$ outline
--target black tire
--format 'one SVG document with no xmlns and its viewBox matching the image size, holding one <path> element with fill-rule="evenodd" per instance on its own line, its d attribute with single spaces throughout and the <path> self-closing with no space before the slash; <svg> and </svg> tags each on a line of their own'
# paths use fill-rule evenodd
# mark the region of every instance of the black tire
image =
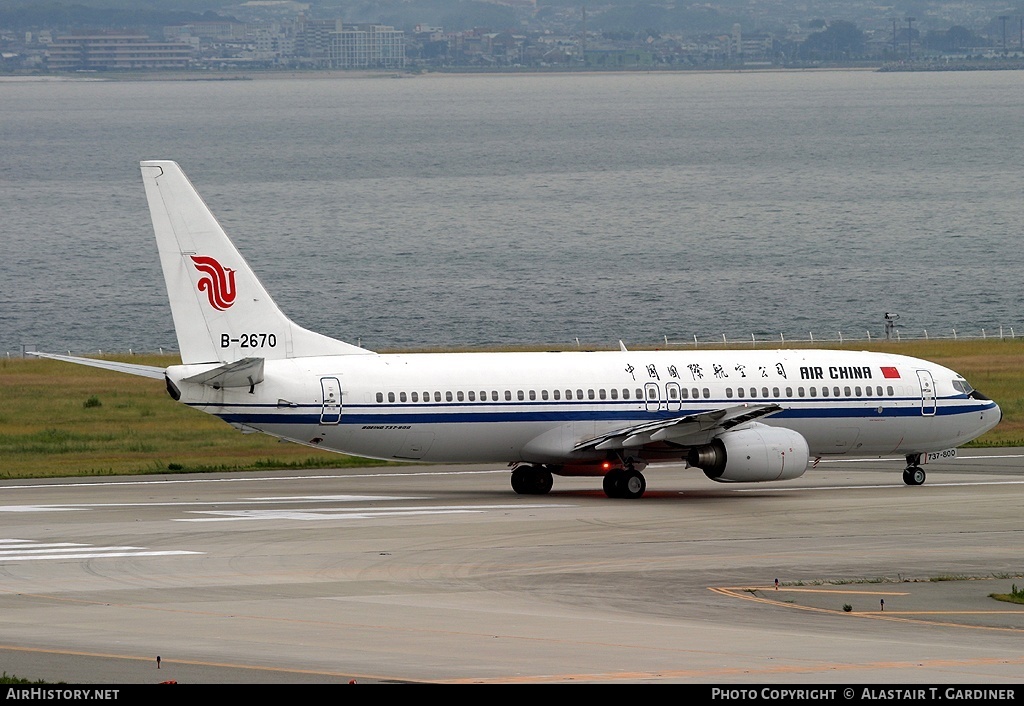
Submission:
<svg viewBox="0 0 1024 706">
<path fill-rule="evenodd" d="M 624 485 L 624 477 L 625 473 L 620 469 L 615 469 L 608 472 L 603 479 L 603 488 L 607 497 L 612 498 L 618 498 L 623 497 L 622 493 L 622 489 Z"/>
<path fill-rule="evenodd" d="M 534 482 L 534 487 L 533 494 L 541 495 L 545 495 L 549 493 L 553 486 L 553 478 L 551 473 L 546 468 L 540 467 L 535 467 Z"/>
<path fill-rule="evenodd" d="M 918 486 L 923 484 L 926 479 L 926 472 L 919 466 L 912 466 L 904 470 L 903 477 L 905 484 L 913 486 Z"/>
<path fill-rule="evenodd" d="M 517 494 L 542 495 L 549 493 L 553 486 L 553 477 L 549 470 L 540 466 L 517 466 L 512 472 L 511 477 L 512 488 Z"/>
<path fill-rule="evenodd" d="M 511 476 L 511 485 L 514 492 L 518 494 L 529 494 L 529 486 L 530 488 L 529 478 L 530 474 L 528 470 L 530 467 L 519 466 L 513 469 Z"/>
<path fill-rule="evenodd" d="M 620 497 L 631 499 L 638 499 L 644 495 L 646 488 L 646 481 L 643 475 L 638 471 L 634 470 L 624 471 Z"/>
</svg>

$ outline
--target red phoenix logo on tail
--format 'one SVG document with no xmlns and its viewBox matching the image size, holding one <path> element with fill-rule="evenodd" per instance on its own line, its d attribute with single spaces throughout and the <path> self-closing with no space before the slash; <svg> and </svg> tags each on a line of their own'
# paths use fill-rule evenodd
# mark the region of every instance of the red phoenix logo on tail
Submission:
<svg viewBox="0 0 1024 706">
<path fill-rule="evenodd" d="M 198 289 L 207 293 L 211 306 L 220 311 L 224 311 L 232 306 L 236 297 L 235 280 L 235 271 L 229 268 L 225 268 L 214 258 L 202 256 L 190 256 L 197 270 L 204 275 L 198 280 Z"/>
</svg>

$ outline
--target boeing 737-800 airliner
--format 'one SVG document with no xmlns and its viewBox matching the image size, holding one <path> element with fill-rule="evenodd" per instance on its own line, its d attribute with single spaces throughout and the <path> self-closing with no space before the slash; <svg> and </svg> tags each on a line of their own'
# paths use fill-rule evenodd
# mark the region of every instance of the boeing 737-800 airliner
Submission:
<svg viewBox="0 0 1024 706">
<path fill-rule="evenodd" d="M 693 350 L 579 352 L 380 354 L 301 328 L 280 311 L 175 161 L 142 161 L 142 173 L 183 364 L 159 368 L 53 354 L 40 355 L 164 380 L 170 396 L 182 403 L 217 416 L 233 426 L 324 449 L 380 459 L 424 462 L 509 463 L 513 490 L 526 494 L 547 494 L 556 475 L 598 475 L 609 498 L 639 498 L 647 488 L 642 470 L 651 462 L 681 461 L 719 482 L 750 482 L 794 479 L 802 475 L 815 457 L 848 454 L 906 457 L 905 483 L 915 486 L 925 482 L 921 462 L 946 455 L 998 424 L 1001 410 L 954 371 L 924 360 L 884 353 L 825 350 Z"/>
</svg>

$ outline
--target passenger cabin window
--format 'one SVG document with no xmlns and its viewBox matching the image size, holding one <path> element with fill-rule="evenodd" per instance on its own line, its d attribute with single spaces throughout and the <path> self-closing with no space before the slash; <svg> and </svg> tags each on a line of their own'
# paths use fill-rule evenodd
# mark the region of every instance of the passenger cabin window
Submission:
<svg viewBox="0 0 1024 706">
<path fill-rule="evenodd" d="M 726 398 L 732 398 L 733 396 L 733 390 L 730 386 L 725 389 L 725 394 Z"/>
<path fill-rule="evenodd" d="M 703 388 L 703 397 L 706 399 L 710 399 L 711 395 L 710 390 L 709 388 Z"/>
<path fill-rule="evenodd" d="M 453 401 L 453 396 L 451 391 L 446 391 L 445 396 L 446 401 L 450 402 Z"/>
<path fill-rule="evenodd" d="M 402 403 L 403 401 L 403 403 L 407 401 L 407 394 L 404 392 L 400 392 L 399 398 Z"/>
<path fill-rule="evenodd" d="M 419 401 L 419 397 L 417 392 L 412 392 L 411 395 L 411 401 L 413 402 L 417 402 Z"/>
<path fill-rule="evenodd" d="M 529 393 L 529 399 L 532 400 L 536 400 L 537 396 L 536 395 L 536 391 L 534 390 L 530 390 Z"/>
<path fill-rule="evenodd" d="M 549 394 L 547 390 L 546 389 L 541 391 L 541 396 L 542 400 L 548 400 L 549 396 Z"/>
<path fill-rule="evenodd" d="M 435 390 L 434 395 L 434 401 L 437 402 L 441 402 L 441 392 Z"/>
<path fill-rule="evenodd" d="M 560 400 L 561 396 L 560 390 L 556 389 L 552 392 L 554 400 Z"/>
<path fill-rule="evenodd" d="M 376 392 L 376 400 L 379 404 L 383 402 L 383 394 L 382 392 L 378 392 L 377 394 Z"/>
<path fill-rule="evenodd" d="M 630 392 L 628 388 L 624 388 L 622 391 L 622 399 L 626 400 L 630 399 Z"/>
<path fill-rule="evenodd" d="M 610 391 L 610 396 L 612 400 L 617 400 L 618 398 L 618 389 L 616 388 L 611 388 Z"/>
<path fill-rule="evenodd" d="M 507 390 L 506 389 L 504 397 L 505 396 L 505 401 L 510 401 L 512 400 L 512 396 L 511 391 Z"/>
</svg>

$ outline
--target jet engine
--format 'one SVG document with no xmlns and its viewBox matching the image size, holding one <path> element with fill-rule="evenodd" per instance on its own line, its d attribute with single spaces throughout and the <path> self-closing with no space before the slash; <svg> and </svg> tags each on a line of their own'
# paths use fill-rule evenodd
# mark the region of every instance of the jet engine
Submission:
<svg viewBox="0 0 1024 706">
<path fill-rule="evenodd" d="M 803 436 L 789 429 L 772 427 L 757 423 L 753 423 L 743 428 L 727 431 L 714 438 L 709 444 L 691 449 L 686 460 L 690 466 L 701 468 L 709 479 L 719 482 L 754 482 L 796 479 L 801 476 L 808 467 L 809 451 L 807 443 Z"/>
</svg>

